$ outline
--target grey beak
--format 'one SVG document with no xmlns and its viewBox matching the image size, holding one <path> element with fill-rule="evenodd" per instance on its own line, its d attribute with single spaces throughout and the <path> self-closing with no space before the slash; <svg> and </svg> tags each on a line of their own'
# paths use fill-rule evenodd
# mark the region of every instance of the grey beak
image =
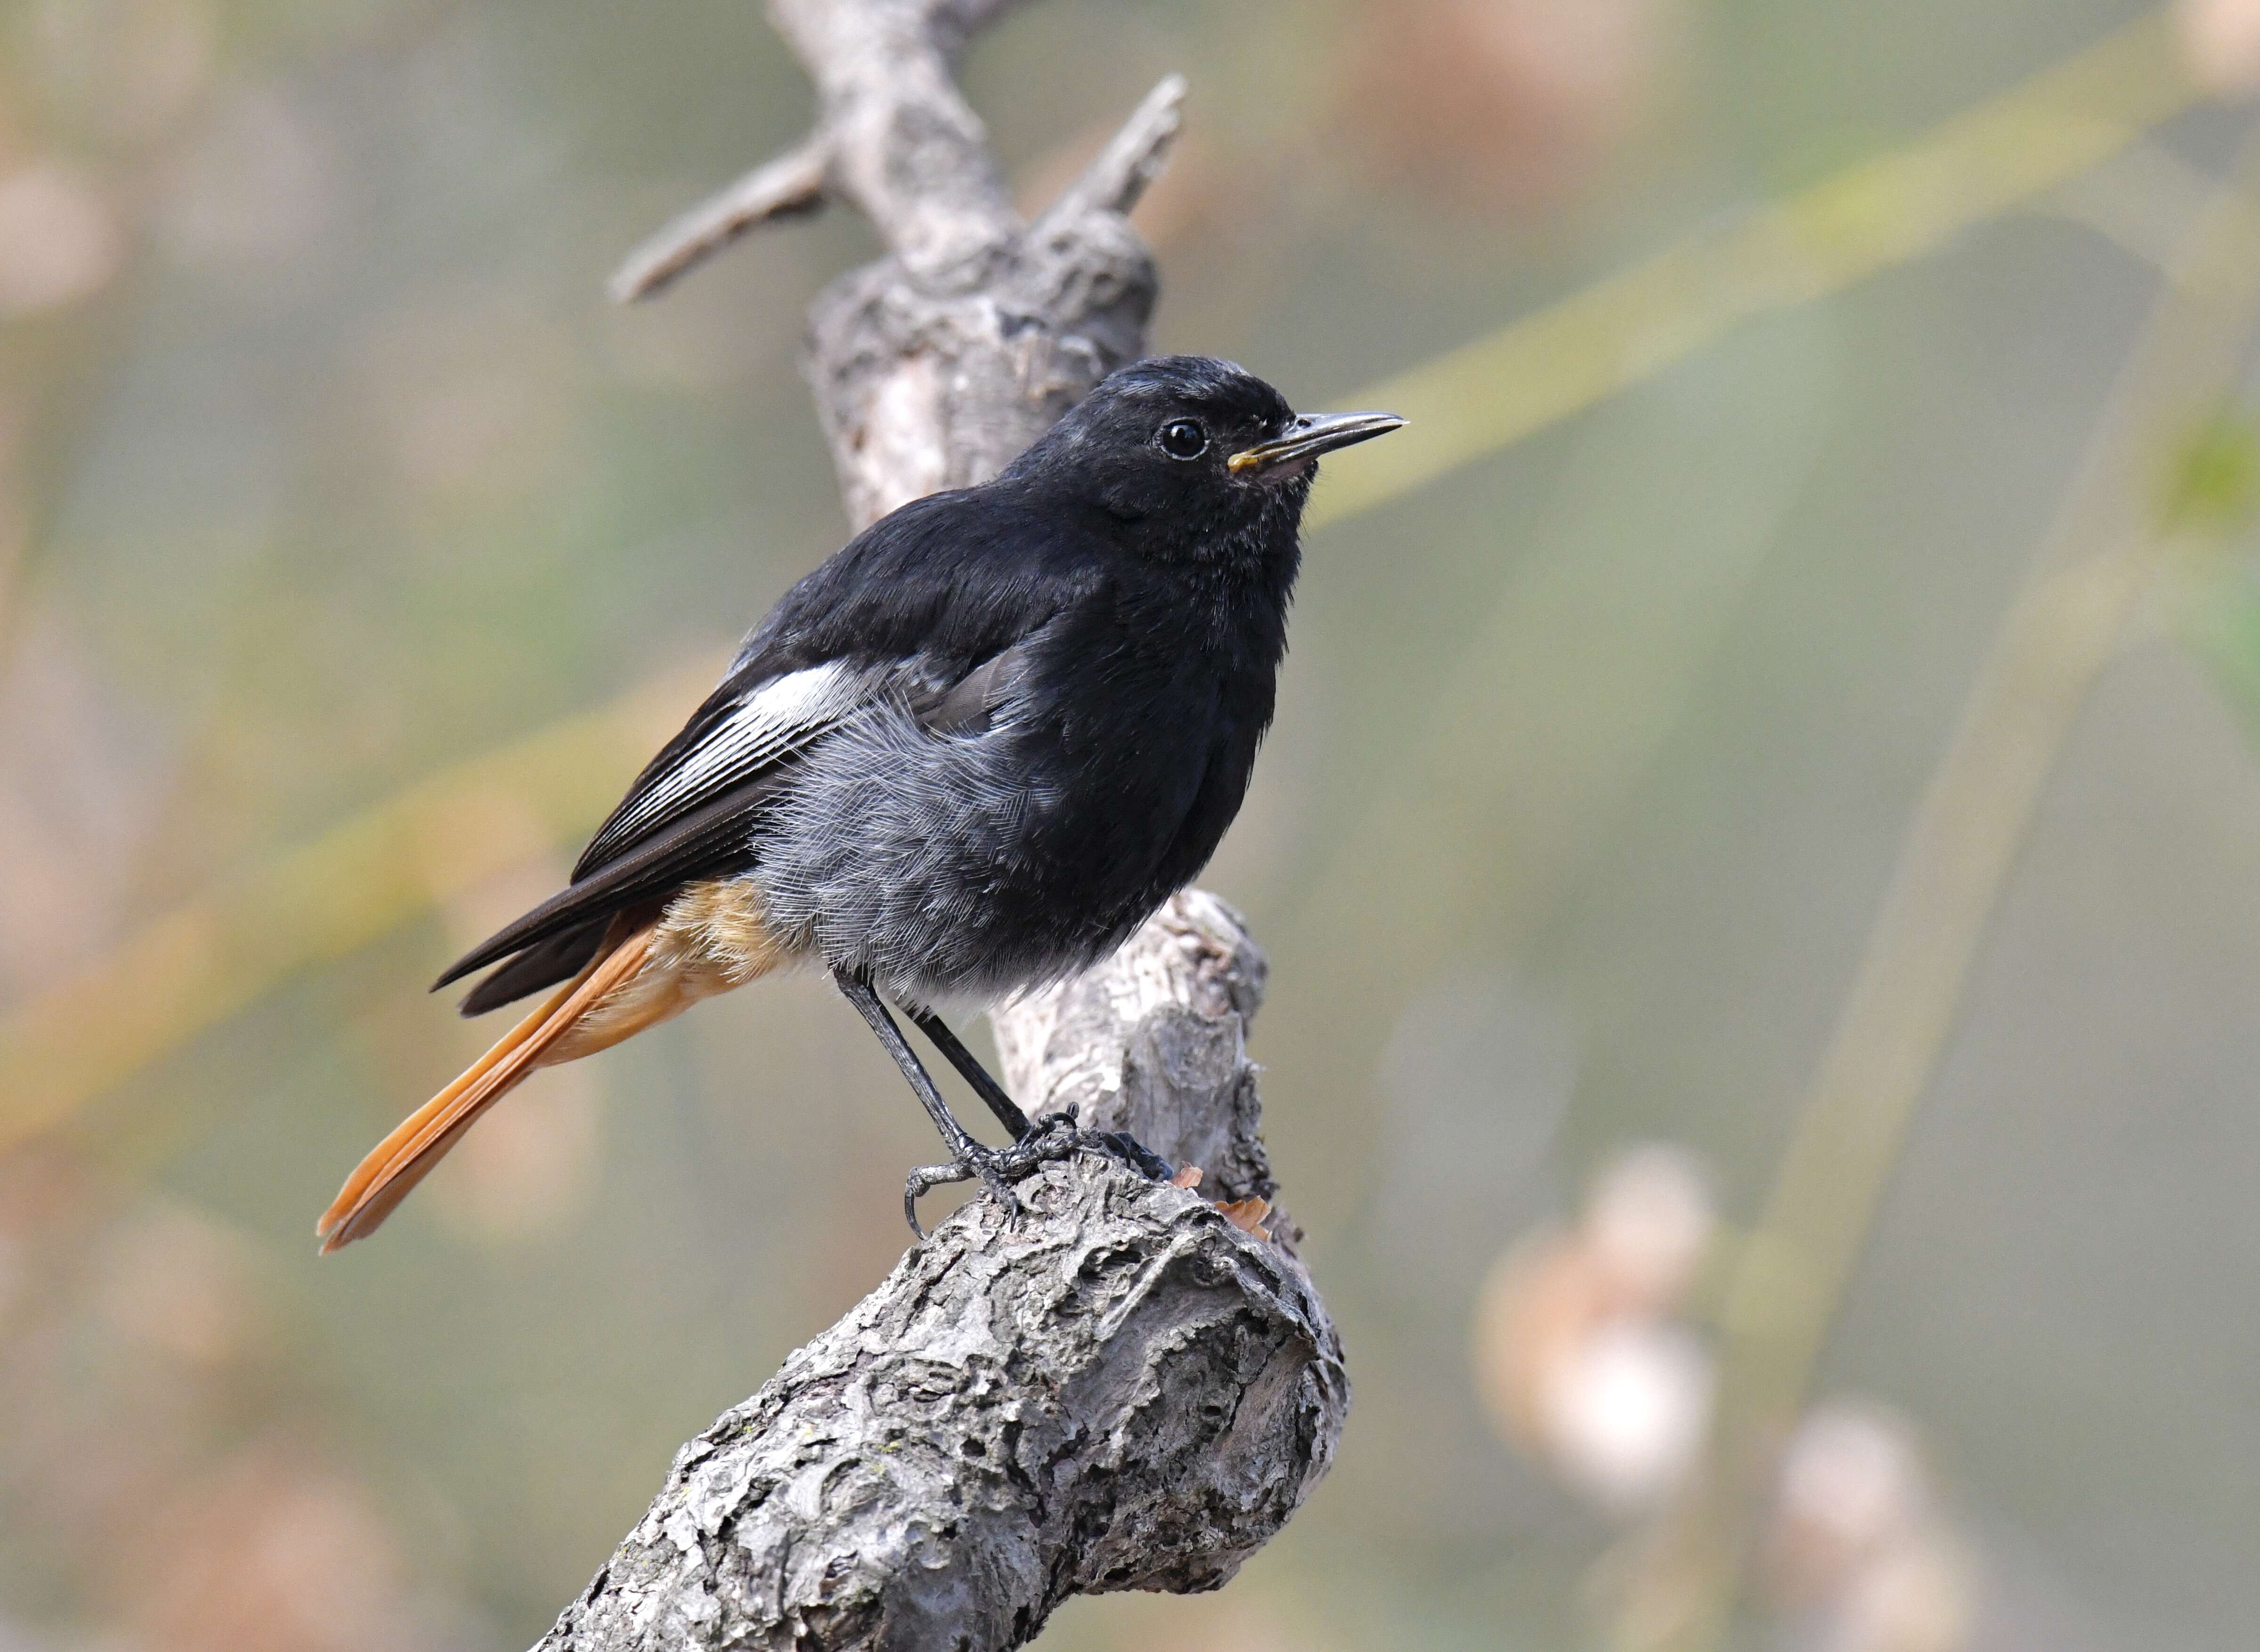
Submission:
<svg viewBox="0 0 2260 1652">
<path fill-rule="evenodd" d="M 1234 476 L 1267 475 L 1316 458 L 1321 454 L 1400 429 L 1405 421 L 1395 414 L 1365 411 L 1350 413 L 1300 415 L 1281 437 L 1230 455 L 1227 468 Z"/>
</svg>

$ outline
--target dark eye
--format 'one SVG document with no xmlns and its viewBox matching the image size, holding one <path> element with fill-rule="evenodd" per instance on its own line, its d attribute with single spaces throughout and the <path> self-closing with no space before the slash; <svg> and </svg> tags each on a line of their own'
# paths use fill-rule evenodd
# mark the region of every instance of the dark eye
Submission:
<svg viewBox="0 0 2260 1652">
<path fill-rule="evenodd" d="M 1158 442 L 1164 452 L 1172 458 L 1183 461 L 1195 460 L 1207 449 L 1207 436 L 1200 425 L 1190 419 L 1179 419 L 1164 426 L 1158 433 Z"/>
</svg>

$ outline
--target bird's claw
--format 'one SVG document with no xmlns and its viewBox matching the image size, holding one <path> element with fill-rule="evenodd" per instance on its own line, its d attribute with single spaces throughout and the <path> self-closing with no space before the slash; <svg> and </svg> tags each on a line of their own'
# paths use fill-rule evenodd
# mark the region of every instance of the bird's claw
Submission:
<svg viewBox="0 0 2260 1652">
<path fill-rule="evenodd" d="M 915 1168 L 905 1180 L 905 1212 L 914 1233 L 922 1239 L 926 1235 L 915 1213 L 917 1200 L 935 1186 L 976 1180 L 1005 1205 L 1008 1220 L 1017 1219 L 1022 1207 L 1012 1184 L 1031 1174 L 1044 1162 L 1067 1156 L 1077 1147 L 1070 1115 L 1052 1114 L 1036 1121 L 1024 1136 L 1004 1148 L 993 1148 L 969 1141 L 955 1162 Z"/>
<path fill-rule="evenodd" d="M 1108 1156 L 1155 1181 L 1170 1181 L 1176 1169 L 1127 1131 L 1100 1131 L 1081 1128 L 1072 1113 L 1059 1111 L 1037 1119 L 1026 1141 L 1049 1130 L 1062 1132 L 1070 1138 L 1072 1148 Z"/>
<path fill-rule="evenodd" d="M 1176 1167 L 1146 1146 L 1128 1131 L 1102 1134 L 1106 1150 L 1119 1157 L 1132 1168 L 1157 1182 L 1169 1182 L 1176 1175 Z"/>
<path fill-rule="evenodd" d="M 1168 1181 L 1175 1169 L 1126 1132 L 1097 1132 L 1081 1128 L 1071 1112 L 1055 1111 L 1035 1119 L 1026 1134 L 1005 1148 L 992 1148 L 971 1142 L 955 1162 L 915 1168 L 905 1179 L 905 1210 L 910 1226 L 920 1240 L 926 1236 L 915 1210 L 919 1198 L 936 1186 L 977 1180 L 1004 1204 L 1008 1221 L 1017 1219 L 1022 1208 L 1013 1184 L 1032 1174 L 1044 1163 L 1063 1159 L 1078 1151 L 1093 1151 L 1119 1161 L 1156 1181 Z"/>
</svg>

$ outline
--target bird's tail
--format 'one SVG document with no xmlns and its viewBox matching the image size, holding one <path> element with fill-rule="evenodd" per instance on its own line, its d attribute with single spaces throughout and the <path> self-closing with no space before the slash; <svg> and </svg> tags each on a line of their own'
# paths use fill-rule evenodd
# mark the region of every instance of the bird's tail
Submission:
<svg viewBox="0 0 2260 1652">
<path fill-rule="evenodd" d="M 624 936 L 515 1026 L 466 1071 L 402 1123 L 368 1154 L 348 1178 L 316 1226 L 325 1255 L 373 1232 L 487 1108 L 516 1086 L 546 1060 L 569 1059 L 614 1041 L 636 1026 L 599 1028 L 592 1024 L 565 1050 L 556 1048 L 585 1018 L 637 976 L 651 951 L 654 929 L 647 924 Z"/>
</svg>

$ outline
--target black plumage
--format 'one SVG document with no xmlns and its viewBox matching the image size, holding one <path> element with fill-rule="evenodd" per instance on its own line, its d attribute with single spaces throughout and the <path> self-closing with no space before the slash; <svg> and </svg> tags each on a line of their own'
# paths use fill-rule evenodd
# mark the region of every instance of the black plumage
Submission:
<svg viewBox="0 0 2260 1652">
<path fill-rule="evenodd" d="M 756 923 L 763 955 L 738 971 L 749 978 L 783 958 L 822 962 L 887 1040 L 883 994 L 920 1019 L 938 999 L 995 998 L 1059 977 L 1103 957 L 1205 863 L 1240 808 L 1272 709 L 1298 558 L 1298 531 L 1318 454 L 1396 427 L 1384 414 L 1299 418 L 1272 387 L 1227 362 L 1167 356 L 1118 371 L 991 483 L 915 500 L 873 525 L 791 589 L 746 640 L 718 688 L 646 769 L 584 851 L 567 888 L 465 955 L 439 983 L 500 963 L 462 1004 L 473 1014 L 592 970 L 630 935 L 682 936 L 686 891 L 737 903 L 727 943 L 712 923 L 682 945 L 728 974 L 743 922 Z M 1001 1159 L 974 1143 L 939 1115 L 960 1168 L 995 1181 Z M 944 1049 L 1018 1134 L 1026 1124 L 952 1041 Z M 904 1045 L 897 1055 L 932 1112 L 940 1100 Z"/>
</svg>

